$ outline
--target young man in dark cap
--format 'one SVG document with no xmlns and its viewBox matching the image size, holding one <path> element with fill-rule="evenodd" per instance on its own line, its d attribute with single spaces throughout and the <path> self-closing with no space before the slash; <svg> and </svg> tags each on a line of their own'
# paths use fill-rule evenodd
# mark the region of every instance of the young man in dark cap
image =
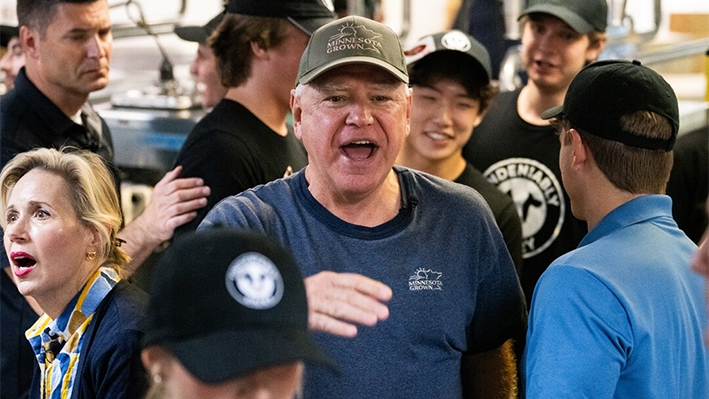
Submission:
<svg viewBox="0 0 709 399">
<path fill-rule="evenodd" d="M 210 20 L 203 26 L 180 26 L 175 28 L 174 31 L 177 36 L 184 40 L 198 43 L 198 48 L 196 56 L 190 66 L 190 72 L 197 84 L 197 89 L 200 94 L 200 98 L 203 109 L 210 110 L 224 97 L 228 88 L 222 85 L 217 69 L 215 56 L 213 51 L 207 43 L 208 38 L 221 22 L 226 12 L 222 12 Z"/>
<path fill-rule="evenodd" d="M 276 239 L 294 254 L 306 278 L 310 329 L 318 331 L 317 341 L 342 369 L 339 375 L 323 369 L 309 369 L 305 376 L 304 397 L 350 399 L 373 398 L 419 398 L 458 399 L 462 397 L 511 398 L 516 389 L 515 366 L 508 341 L 524 331 L 526 312 L 515 270 L 503 239 L 485 202 L 473 189 L 437 177 L 393 165 L 409 130 L 411 99 L 405 60 L 398 36 L 387 26 L 362 17 L 346 17 L 326 25 L 313 34 L 300 62 L 296 89 L 290 94 L 295 133 L 308 151 L 308 166 L 297 173 L 225 199 L 210 212 L 200 227 L 219 224 L 256 230 Z"/>
<path fill-rule="evenodd" d="M 514 200 L 523 226 L 523 250 L 524 264 L 521 277 L 522 286 L 529 304 L 537 279 L 555 258 L 575 248 L 586 231 L 584 225 L 570 214 L 568 199 L 561 184 L 558 166 L 559 144 L 553 128 L 539 116 L 544 110 L 561 104 L 571 80 L 586 64 L 598 58 L 604 47 L 608 13 L 607 0 L 531 0 L 520 16 L 523 25 L 522 42 L 522 58 L 528 77 L 527 86 L 512 92 L 502 93 L 490 109 L 464 149 L 463 154 L 468 161 L 482 172 L 486 178 Z"/>
<path fill-rule="evenodd" d="M 291 399 L 300 391 L 305 362 L 322 364 L 334 368 L 334 364 L 316 345 L 308 328 L 308 309 L 302 277 L 291 255 L 267 237 L 215 227 L 208 231 L 187 235 L 173 244 L 161 259 L 152 282 L 151 299 L 148 307 L 142 355 L 143 362 L 153 381 L 153 387 L 148 395 L 149 399 L 252 399 L 256 398 Z M 205 270 L 206 259 L 210 265 Z"/>
<path fill-rule="evenodd" d="M 671 87 L 659 74 L 635 61 L 599 61 L 584 68 L 571 83 L 562 106 L 543 113 L 542 118 L 555 118 L 552 123 L 559 132 L 561 175 L 570 199 L 573 215 L 587 223 L 589 232 L 576 249 L 554 261 L 539 279 L 532 302 L 524 366 L 527 398 L 638 398 L 705 398 L 709 389 L 709 352 L 702 343 L 702 329 L 708 322 L 702 279 L 690 271 L 689 263 L 697 247 L 677 226 L 672 217 L 671 200 L 664 193 L 672 165 L 672 148 L 677 134 L 679 117 L 677 100 Z"/>
<path fill-rule="evenodd" d="M 223 100 L 193 128 L 177 157 L 176 164 L 183 166 L 182 177 L 201 177 L 212 189 L 207 205 L 192 222 L 181 227 L 176 234 L 195 230 L 208 211 L 223 198 L 237 194 L 247 189 L 287 175 L 304 167 L 308 160 L 302 145 L 285 122 L 289 111 L 289 94 L 294 84 L 300 57 L 313 31 L 334 19 L 333 10 L 326 7 L 321 0 L 233 0 L 228 3 L 224 19 L 208 41 L 216 57 L 218 72 L 222 83 L 228 90 Z"/>
<path fill-rule="evenodd" d="M 489 53 L 482 45 L 472 37 L 458 30 L 453 30 L 423 37 L 405 52 L 413 96 L 411 123 L 411 130 L 397 159 L 399 164 L 472 187 L 478 191 L 490 206 L 518 271 L 522 265 L 522 226 L 513 201 L 485 179 L 481 173 L 466 161 L 462 155 L 462 149 L 479 123 L 497 92 L 497 88 L 491 84 L 491 69 Z"/>
</svg>

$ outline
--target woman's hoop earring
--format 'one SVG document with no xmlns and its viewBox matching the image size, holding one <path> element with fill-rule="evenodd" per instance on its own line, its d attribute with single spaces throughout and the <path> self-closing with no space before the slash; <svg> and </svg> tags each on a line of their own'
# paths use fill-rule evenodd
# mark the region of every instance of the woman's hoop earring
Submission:
<svg viewBox="0 0 709 399">
<path fill-rule="evenodd" d="M 96 258 L 96 254 L 98 254 L 94 251 L 91 251 L 86 253 L 86 259 L 89 260 L 94 260 Z"/>
</svg>

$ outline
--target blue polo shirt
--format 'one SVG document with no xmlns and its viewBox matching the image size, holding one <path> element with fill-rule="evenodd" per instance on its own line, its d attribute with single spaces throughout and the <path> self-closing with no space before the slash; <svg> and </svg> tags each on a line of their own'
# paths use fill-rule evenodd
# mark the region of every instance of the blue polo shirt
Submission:
<svg viewBox="0 0 709 399">
<path fill-rule="evenodd" d="M 631 200 L 609 213 L 581 242 L 579 248 L 557 259 L 542 276 L 536 287 L 530 315 L 526 349 L 523 366 L 527 398 L 647 398 L 680 399 L 709 397 L 709 353 L 703 343 L 702 331 L 707 322 L 703 280 L 690 270 L 690 259 L 697 249 L 693 242 L 678 228 L 671 215 L 671 199 L 663 195 L 647 195 Z"/>
</svg>

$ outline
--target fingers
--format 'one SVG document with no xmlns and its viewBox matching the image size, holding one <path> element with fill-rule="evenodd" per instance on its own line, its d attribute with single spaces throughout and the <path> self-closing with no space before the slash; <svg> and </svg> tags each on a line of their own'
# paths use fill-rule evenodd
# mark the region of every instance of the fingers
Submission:
<svg viewBox="0 0 709 399">
<path fill-rule="evenodd" d="M 348 337 L 356 336 L 357 330 L 356 324 L 371 326 L 389 317 L 388 307 L 383 303 L 391 299 L 392 295 L 391 289 L 382 283 L 364 276 L 355 274 L 327 272 L 322 272 L 305 279 L 305 283 L 309 306 L 309 323 L 311 329 Z"/>
</svg>

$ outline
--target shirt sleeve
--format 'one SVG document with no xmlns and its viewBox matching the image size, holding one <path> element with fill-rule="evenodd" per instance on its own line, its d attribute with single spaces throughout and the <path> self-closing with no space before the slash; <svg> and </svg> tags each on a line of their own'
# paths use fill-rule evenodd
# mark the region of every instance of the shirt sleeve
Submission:
<svg viewBox="0 0 709 399">
<path fill-rule="evenodd" d="M 539 398 L 611 398 L 632 346 L 631 328 L 626 310 L 613 291 L 596 276 L 585 270 L 570 266 L 554 265 L 545 272 L 536 287 L 530 315 L 526 349 L 523 361 L 523 388 L 528 399 Z"/>
</svg>

